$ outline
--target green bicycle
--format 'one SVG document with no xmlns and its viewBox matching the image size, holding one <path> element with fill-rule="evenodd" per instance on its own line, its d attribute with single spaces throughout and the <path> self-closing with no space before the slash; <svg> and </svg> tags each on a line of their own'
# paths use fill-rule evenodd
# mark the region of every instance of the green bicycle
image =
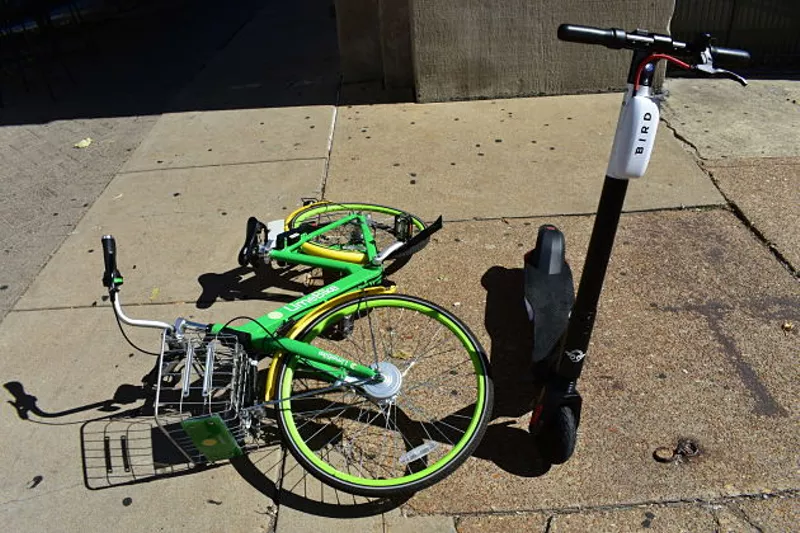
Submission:
<svg viewBox="0 0 800 533">
<path fill-rule="evenodd" d="M 123 279 L 116 267 L 116 245 L 112 236 L 102 237 L 105 265 L 104 281 L 119 322 L 162 330 L 154 404 L 155 421 L 189 464 L 202 464 L 230 459 L 263 446 L 270 419 L 275 419 L 286 447 L 306 470 L 329 486 L 360 496 L 385 497 L 418 491 L 443 479 L 464 462 L 479 444 L 492 413 L 493 391 L 486 353 L 468 327 L 448 311 L 418 297 L 399 295 L 384 279 L 385 265 L 419 251 L 442 225 L 441 217 L 429 227 L 414 216 L 397 209 L 368 204 L 335 204 L 323 201 L 302 207 L 285 220 L 264 224 L 251 216 L 239 260 L 241 264 L 305 265 L 336 273 L 336 280 L 259 318 L 238 317 L 225 323 L 202 324 L 178 318 L 173 325 L 161 321 L 131 319 L 123 313 L 119 295 Z M 259 364 L 271 358 L 265 384 L 259 378 Z"/>
</svg>

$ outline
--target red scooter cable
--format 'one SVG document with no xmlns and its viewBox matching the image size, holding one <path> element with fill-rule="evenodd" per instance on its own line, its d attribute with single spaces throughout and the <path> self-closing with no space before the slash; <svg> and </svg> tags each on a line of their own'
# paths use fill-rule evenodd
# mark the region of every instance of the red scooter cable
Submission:
<svg viewBox="0 0 800 533">
<path fill-rule="evenodd" d="M 676 58 L 666 54 L 656 53 L 650 55 L 644 60 L 642 61 L 637 69 L 635 76 L 634 93 L 638 90 L 640 77 L 645 65 L 654 60 L 661 59 L 667 60 L 680 67 L 687 70 L 691 70 L 693 67 L 687 63 Z"/>
</svg>

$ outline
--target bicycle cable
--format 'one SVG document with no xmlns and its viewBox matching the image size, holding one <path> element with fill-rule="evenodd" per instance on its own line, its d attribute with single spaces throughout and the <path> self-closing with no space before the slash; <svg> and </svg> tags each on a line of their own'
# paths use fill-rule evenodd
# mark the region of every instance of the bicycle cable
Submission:
<svg viewBox="0 0 800 533">
<path fill-rule="evenodd" d="M 227 322 L 221 327 L 220 332 L 229 326 L 233 322 L 239 320 L 247 320 L 255 323 L 264 330 L 265 333 L 276 343 L 282 348 L 286 351 L 286 347 L 282 345 L 280 339 L 272 332 L 257 320 L 249 316 L 240 315 L 231 319 Z"/>
</svg>

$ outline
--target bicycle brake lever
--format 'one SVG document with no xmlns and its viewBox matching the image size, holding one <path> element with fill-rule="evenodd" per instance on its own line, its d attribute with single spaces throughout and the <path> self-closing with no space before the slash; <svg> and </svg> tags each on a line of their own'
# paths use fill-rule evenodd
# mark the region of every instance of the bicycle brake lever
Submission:
<svg viewBox="0 0 800 533">
<path fill-rule="evenodd" d="M 712 64 L 706 63 L 702 64 L 696 65 L 692 69 L 708 76 L 717 77 L 725 77 L 733 80 L 739 83 L 743 86 L 747 86 L 747 80 L 741 76 L 731 71 L 714 67 Z"/>
</svg>

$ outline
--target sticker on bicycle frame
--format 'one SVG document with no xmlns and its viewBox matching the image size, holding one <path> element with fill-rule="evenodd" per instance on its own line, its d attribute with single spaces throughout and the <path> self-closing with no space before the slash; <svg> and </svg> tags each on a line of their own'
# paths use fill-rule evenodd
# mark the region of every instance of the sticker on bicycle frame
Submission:
<svg viewBox="0 0 800 533">
<path fill-rule="evenodd" d="M 319 350 L 318 354 L 322 359 L 347 367 L 352 370 L 356 368 L 357 364 L 353 362 L 349 362 L 345 359 L 329 352 L 323 350 Z"/>
<path fill-rule="evenodd" d="M 284 314 L 278 311 L 272 311 L 267 314 L 268 319 L 273 319 L 277 320 L 278 319 L 283 318 Z"/>
<path fill-rule="evenodd" d="M 290 303 L 284 306 L 284 309 L 293 312 L 305 309 L 314 304 L 319 300 L 323 299 L 324 297 L 340 290 L 336 285 L 329 285 L 318 290 L 303 298 Z"/>
<path fill-rule="evenodd" d="M 584 358 L 586 354 L 582 350 L 576 349 L 577 350 L 573 350 L 566 353 L 567 357 L 574 363 L 578 363 L 579 362 Z"/>
</svg>

